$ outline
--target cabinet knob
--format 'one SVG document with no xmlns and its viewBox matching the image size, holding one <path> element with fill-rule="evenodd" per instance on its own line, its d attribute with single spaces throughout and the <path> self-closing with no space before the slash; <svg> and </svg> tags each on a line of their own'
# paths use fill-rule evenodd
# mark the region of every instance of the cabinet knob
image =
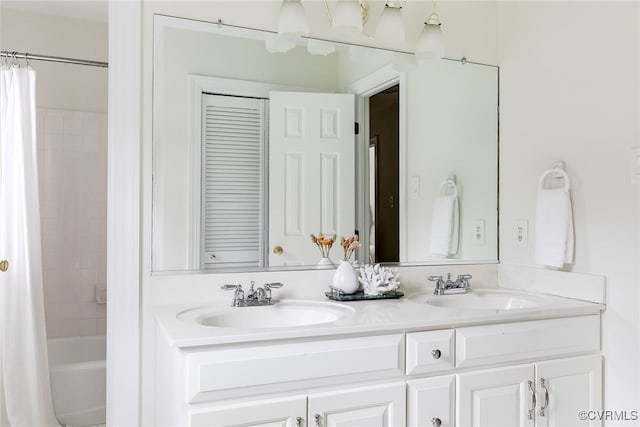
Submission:
<svg viewBox="0 0 640 427">
<path fill-rule="evenodd" d="M 0 262 L 0 270 L 1 272 L 5 272 L 8 270 L 9 266 L 9 262 L 7 260 L 3 260 L 1 261 Z"/>
<path fill-rule="evenodd" d="M 319 414 L 315 414 L 314 417 L 314 426 L 317 427 L 321 427 L 321 416 Z"/>
<path fill-rule="evenodd" d="M 296 420 L 296 427 L 303 427 L 303 423 L 304 421 L 302 417 L 297 417 Z"/>
<path fill-rule="evenodd" d="M 439 359 L 441 356 L 441 351 L 438 349 L 434 349 L 436 350 L 432 350 L 431 354 L 434 359 Z"/>
<path fill-rule="evenodd" d="M 281 255 L 283 252 L 283 248 L 280 246 L 275 246 L 273 250 L 273 253 L 276 255 Z"/>
<path fill-rule="evenodd" d="M 431 421 L 433 426 L 436 427 L 441 427 L 442 423 L 441 419 L 437 418 L 432 418 Z"/>
</svg>

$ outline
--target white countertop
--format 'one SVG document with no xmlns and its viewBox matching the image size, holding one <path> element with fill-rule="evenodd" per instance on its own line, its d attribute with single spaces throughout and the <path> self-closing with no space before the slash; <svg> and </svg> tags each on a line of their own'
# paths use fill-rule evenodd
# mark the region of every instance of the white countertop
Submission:
<svg viewBox="0 0 640 427">
<path fill-rule="evenodd" d="M 179 348 L 272 340 L 317 337 L 329 337 L 333 338 L 343 335 L 402 332 L 443 329 L 488 324 L 598 314 L 605 309 L 605 305 L 546 294 L 536 294 L 506 289 L 502 291 L 544 301 L 535 307 L 515 309 L 476 309 L 472 308 L 456 309 L 441 307 L 426 303 L 427 298 L 438 298 L 422 294 L 418 296 L 409 295 L 400 299 L 345 302 L 334 302 L 346 307 L 344 315 L 338 321 L 304 326 L 264 328 L 237 328 L 206 326 L 194 321 L 199 313 L 213 312 L 217 313 L 242 312 L 250 316 L 255 307 L 229 307 L 228 302 L 222 303 L 217 301 L 209 303 L 204 301 L 200 304 L 186 304 L 155 306 L 154 312 L 158 328 L 164 331 L 170 345 Z M 335 303 L 322 296 L 312 300 L 307 299 L 311 304 L 326 303 Z M 285 299 L 280 302 L 284 304 L 291 300 Z M 445 298 L 456 298 L 455 294 Z"/>
</svg>

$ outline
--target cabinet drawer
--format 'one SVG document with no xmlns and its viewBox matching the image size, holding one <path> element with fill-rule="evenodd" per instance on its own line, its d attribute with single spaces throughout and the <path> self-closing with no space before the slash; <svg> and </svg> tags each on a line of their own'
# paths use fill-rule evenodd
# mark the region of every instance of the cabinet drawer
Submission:
<svg viewBox="0 0 640 427">
<path fill-rule="evenodd" d="M 500 324 L 460 328 L 456 329 L 456 367 L 472 367 L 507 362 L 530 361 L 543 358 L 578 355 L 598 352 L 600 347 L 600 320 L 598 314 L 580 317 Z"/>
<path fill-rule="evenodd" d="M 307 410 L 307 401 L 306 396 L 295 396 L 244 403 L 219 406 L 200 407 L 196 404 L 188 413 L 188 427 L 203 426 L 216 426 L 220 427 L 244 425 L 249 426 L 265 426 L 269 425 L 294 426 L 298 418 L 304 421 Z"/>
<path fill-rule="evenodd" d="M 411 375 L 449 370 L 454 368 L 454 338 L 455 336 L 453 328 L 448 330 L 444 330 L 410 333 L 407 334 L 406 354 L 406 374 Z"/>
<path fill-rule="evenodd" d="M 378 377 L 403 374 L 404 348 L 403 334 L 393 334 L 380 336 L 261 345 L 252 345 L 251 347 L 223 348 L 217 350 L 185 352 L 186 374 L 186 402 L 196 402 L 203 393 L 248 387 L 361 374 L 374 374 Z"/>
</svg>

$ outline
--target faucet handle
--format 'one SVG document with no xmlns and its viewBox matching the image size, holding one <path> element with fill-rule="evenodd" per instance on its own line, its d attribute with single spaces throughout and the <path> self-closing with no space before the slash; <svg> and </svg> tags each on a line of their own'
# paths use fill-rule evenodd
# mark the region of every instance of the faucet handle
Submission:
<svg viewBox="0 0 640 427">
<path fill-rule="evenodd" d="M 264 286 L 265 289 L 271 289 L 280 288 L 284 286 L 282 283 L 278 282 L 273 282 L 275 283 L 265 283 Z"/>
<path fill-rule="evenodd" d="M 222 290 L 242 290 L 242 286 L 238 284 L 239 285 L 227 284 L 226 284 L 221 287 Z"/>
<path fill-rule="evenodd" d="M 440 281 L 442 280 L 442 276 L 438 276 L 432 275 L 433 276 L 428 276 L 428 280 L 431 281 Z"/>
<path fill-rule="evenodd" d="M 472 275 L 470 274 L 460 274 L 462 275 L 458 275 L 458 279 L 465 280 L 471 279 L 472 277 Z"/>
</svg>

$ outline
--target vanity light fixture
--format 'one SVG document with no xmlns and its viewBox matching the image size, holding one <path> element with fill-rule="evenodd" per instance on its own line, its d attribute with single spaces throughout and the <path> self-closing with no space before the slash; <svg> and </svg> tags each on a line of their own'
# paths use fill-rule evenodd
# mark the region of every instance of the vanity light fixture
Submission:
<svg viewBox="0 0 640 427">
<path fill-rule="evenodd" d="M 433 4 L 432 13 L 429 17 L 417 42 L 415 54 L 420 59 L 439 59 L 445 57 L 445 46 L 443 33 L 441 27 L 441 22 L 435 8 L 435 0 L 433 0 Z"/>
<path fill-rule="evenodd" d="M 404 42 L 405 38 L 405 33 L 401 8 L 400 1 L 396 0 L 390 0 L 386 3 L 377 25 L 377 28 L 375 34 L 376 39 L 393 44 L 399 44 Z"/>
<path fill-rule="evenodd" d="M 302 36 L 307 36 L 309 32 L 309 24 L 308 24 L 304 8 L 302 5 L 301 0 L 283 0 L 280 10 L 278 20 L 277 32 L 280 37 L 292 40 Z"/>
<path fill-rule="evenodd" d="M 273 34 L 267 37 L 266 42 L 266 49 L 271 53 L 284 53 L 294 48 L 296 44 L 295 40 L 303 36 L 307 36 L 309 32 L 309 27 L 304 9 L 300 0 L 283 0 L 280 9 L 278 17 L 277 34 Z"/>
<path fill-rule="evenodd" d="M 360 0 L 338 0 L 337 4 L 332 17 L 332 29 L 337 32 L 348 35 L 361 33 L 363 29 L 364 16 L 362 12 Z"/>
<path fill-rule="evenodd" d="M 309 26 L 301 0 L 282 0 L 278 18 L 277 34 L 273 34 L 267 37 L 266 44 L 267 50 L 272 53 L 289 51 L 295 47 L 297 39 L 308 36 Z M 354 35 L 362 33 L 364 25 L 368 19 L 369 7 L 368 0 L 338 0 L 333 14 L 329 9 L 328 1 L 324 0 L 333 31 L 345 35 Z M 443 58 L 445 54 L 444 36 L 441 27 L 441 22 L 433 0 L 432 12 L 427 21 L 417 42 L 415 52 L 418 59 L 436 59 Z M 403 21 L 401 0 L 388 0 L 378 22 L 375 34 L 375 38 L 388 44 L 396 45 L 405 42 L 405 30 Z M 316 55 L 326 55 L 335 51 L 327 44 L 320 41 L 307 47 L 309 52 Z"/>
</svg>

